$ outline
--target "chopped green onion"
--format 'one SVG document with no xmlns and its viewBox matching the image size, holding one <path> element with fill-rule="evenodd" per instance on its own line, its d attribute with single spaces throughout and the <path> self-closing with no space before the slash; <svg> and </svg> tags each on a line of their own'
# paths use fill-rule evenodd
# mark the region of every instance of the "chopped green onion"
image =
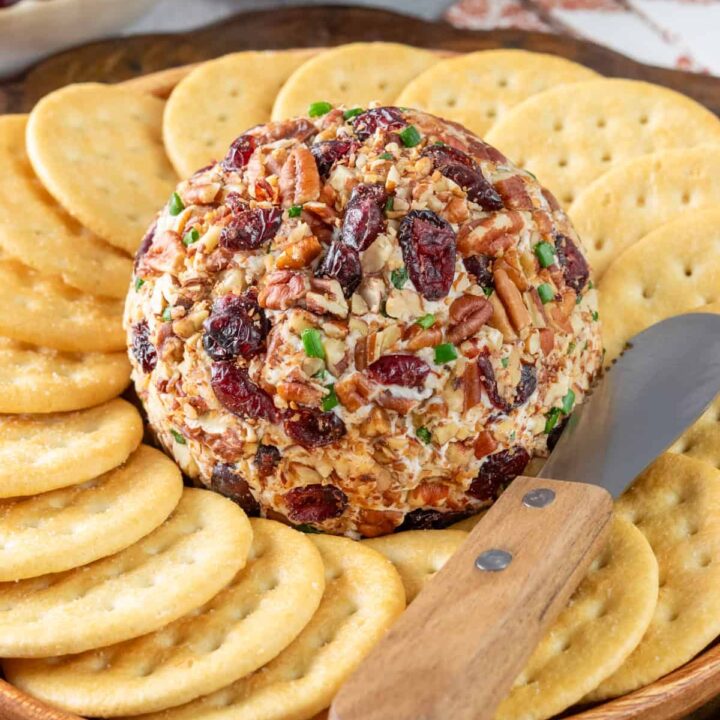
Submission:
<svg viewBox="0 0 720 720">
<path fill-rule="evenodd" d="M 510 434 L 509 436 L 509 440 L 512 442 L 514 442 L 516 438 L 516 431 L 513 430 Z"/>
<path fill-rule="evenodd" d="M 345 120 L 349 120 L 358 115 L 364 112 L 363 108 L 358 107 L 350 109 L 343 111 L 343 116 Z"/>
<path fill-rule="evenodd" d="M 186 441 L 182 434 L 175 430 L 176 429 L 171 429 L 170 432 L 172 435 L 174 439 L 178 444 L 185 445 Z"/>
<path fill-rule="evenodd" d="M 334 389 L 334 384 L 329 386 L 328 385 L 329 394 L 324 397 L 322 401 L 322 408 L 324 412 L 328 412 L 338 405 L 339 403 L 337 396 Z"/>
<path fill-rule="evenodd" d="M 594 286 L 593 282 L 591 279 L 588 283 L 588 289 L 592 289 Z"/>
<path fill-rule="evenodd" d="M 394 287 L 398 289 L 402 289 L 408 279 L 407 269 L 403 265 L 403 267 L 396 269 L 391 272 L 391 280 Z"/>
<path fill-rule="evenodd" d="M 302 524 L 293 526 L 295 530 L 308 534 L 321 534 L 321 531 L 318 530 L 311 525 L 307 524 Z"/>
<path fill-rule="evenodd" d="M 549 267 L 555 263 L 556 259 L 555 249 L 549 242 L 541 242 L 536 245 L 534 249 L 541 266 L 545 268 Z"/>
<path fill-rule="evenodd" d="M 578 305 L 581 303 L 584 296 L 582 294 L 578 294 L 576 298 L 576 305 Z"/>
<path fill-rule="evenodd" d="M 503 368 L 507 368 L 509 365 L 509 358 L 503 358 L 502 357 L 501 362 Z"/>
<path fill-rule="evenodd" d="M 416 320 L 416 324 L 420 325 L 422 328 L 427 329 L 433 326 L 436 320 L 435 315 L 430 313 L 421 317 Z"/>
<path fill-rule="evenodd" d="M 441 141 L 437 140 L 439 141 L 435 141 L 433 144 L 437 146 L 445 146 L 446 144 L 445 142 Z"/>
<path fill-rule="evenodd" d="M 164 310 L 162 314 L 162 320 L 168 322 L 172 320 L 171 307 L 167 306 Z"/>
<path fill-rule="evenodd" d="M 306 328 L 302 333 L 301 337 L 305 352 L 308 357 L 313 357 L 323 359 L 325 359 L 325 352 L 320 331 L 314 328 Z"/>
<path fill-rule="evenodd" d="M 413 125 L 409 125 L 398 133 L 403 143 L 407 147 L 413 147 L 422 141 L 422 137 L 418 130 Z"/>
<path fill-rule="evenodd" d="M 555 428 L 562 413 L 562 410 L 559 408 L 552 408 L 546 415 L 545 433 L 548 434 Z"/>
<path fill-rule="evenodd" d="M 200 237 L 200 232 L 195 228 L 193 228 L 184 234 L 183 241 L 184 245 L 188 246 L 197 241 Z"/>
<path fill-rule="evenodd" d="M 547 283 L 542 283 L 537 289 L 538 294 L 543 304 L 546 304 L 554 299 L 554 292 L 552 287 Z"/>
<path fill-rule="evenodd" d="M 288 210 L 288 218 L 295 218 L 300 216 L 302 212 L 303 208 L 301 205 L 292 205 Z"/>
<path fill-rule="evenodd" d="M 388 212 L 392 212 L 394 209 L 394 198 L 395 197 L 391 196 L 386 200 L 385 207 L 385 211 Z"/>
<path fill-rule="evenodd" d="M 384 152 L 378 156 L 380 157 L 378 158 L 385 160 L 393 160 L 394 158 L 392 154 L 388 152 Z"/>
<path fill-rule="evenodd" d="M 569 356 L 574 351 L 576 347 L 576 343 L 573 341 L 571 341 L 568 346 L 567 353 Z"/>
<path fill-rule="evenodd" d="M 444 343 L 439 345 L 435 346 L 434 350 L 435 360 L 435 364 L 443 364 L 451 361 L 457 359 L 458 355 L 456 348 L 452 343 Z"/>
<path fill-rule="evenodd" d="M 570 388 L 567 393 L 562 400 L 562 412 L 566 415 L 570 414 L 574 405 L 576 397 L 574 391 Z"/>
<path fill-rule="evenodd" d="M 171 196 L 169 202 L 169 211 L 172 216 L 176 216 L 186 208 L 181 198 L 177 192 L 174 192 Z"/>
<path fill-rule="evenodd" d="M 324 380 L 327 372 L 324 368 L 319 370 L 311 376 L 314 378 L 320 380 Z"/>
<path fill-rule="evenodd" d="M 134 286 L 136 291 L 140 291 L 138 290 L 143 286 L 145 282 L 143 278 L 137 277 Z"/>
<path fill-rule="evenodd" d="M 423 443 L 428 444 L 432 441 L 432 434 L 424 425 L 416 429 L 416 435 Z"/>
<path fill-rule="evenodd" d="M 483 292 L 486 297 L 490 297 L 493 293 L 494 292 L 494 288 L 487 286 L 483 286 L 482 288 Z"/>
<path fill-rule="evenodd" d="M 326 101 L 318 101 L 310 104 L 308 110 L 308 115 L 311 117 L 319 117 L 324 115 L 328 113 L 333 108 L 332 104 Z"/>
<path fill-rule="evenodd" d="M 593 321 L 597 322 L 599 318 L 599 314 L 598 311 L 593 311 L 592 313 L 592 317 Z"/>
</svg>

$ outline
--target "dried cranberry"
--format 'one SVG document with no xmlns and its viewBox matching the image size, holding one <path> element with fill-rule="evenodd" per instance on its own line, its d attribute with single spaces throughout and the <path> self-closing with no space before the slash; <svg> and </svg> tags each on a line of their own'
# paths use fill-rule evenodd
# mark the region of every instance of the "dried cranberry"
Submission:
<svg viewBox="0 0 720 720">
<path fill-rule="evenodd" d="M 493 500 L 497 498 L 504 487 L 508 485 L 512 480 L 523 472 L 530 459 L 528 452 L 520 446 L 489 455 L 483 463 L 477 476 L 466 493 L 479 500 Z"/>
<path fill-rule="evenodd" d="M 250 135 L 243 134 L 232 143 L 226 156 L 222 163 L 223 167 L 227 170 L 241 170 L 245 168 L 250 158 L 257 146 L 256 138 Z"/>
<path fill-rule="evenodd" d="M 213 469 L 211 480 L 211 488 L 221 494 L 237 503 L 245 512 L 248 516 L 257 516 L 260 512 L 260 508 L 259 504 L 252 493 L 248 482 L 233 470 L 232 466 L 227 464 L 217 464 Z"/>
<path fill-rule="evenodd" d="M 535 366 L 525 363 L 521 363 L 521 375 L 520 380 L 516 388 L 513 406 L 518 407 L 526 402 L 536 389 L 537 385 L 537 372 Z"/>
<path fill-rule="evenodd" d="M 293 440 L 306 449 L 311 449 L 328 445 L 337 441 L 346 434 L 346 428 L 341 418 L 333 412 L 319 412 L 308 409 L 298 409 L 285 419 L 284 427 L 286 432 Z"/>
<path fill-rule="evenodd" d="M 463 261 L 465 267 L 468 272 L 475 276 L 477 284 L 485 290 L 494 289 L 494 283 L 492 269 L 492 259 L 489 255 L 479 254 L 464 258 Z"/>
<path fill-rule="evenodd" d="M 354 188 L 346 208 L 341 232 L 343 242 L 360 251 L 367 249 L 377 237 L 384 228 L 384 207 L 387 197 L 384 186 L 377 184 L 361 184 Z"/>
<path fill-rule="evenodd" d="M 144 373 L 150 373 L 155 368 L 157 361 L 157 354 L 155 348 L 149 339 L 149 327 L 147 321 L 144 320 L 132 326 L 132 351 L 135 358 L 140 365 Z"/>
<path fill-rule="evenodd" d="M 555 246 L 559 264 L 562 268 L 565 281 L 567 285 L 578 293 L 583 289 L 589 278 L 589 268 L 586 260 L 576 244 L 567 236 L 558 233 L 555 238 Z"/>
<path fill-rule="evenodd" d="M 261 208 L 249 209 L 239 206 L 233 213 L 229 223 L 221 231 L 219 242 L 220 246 L 234 251 L 239 250 L 252 250 L 256 249 L 274 237 L 282 221 L 282 212 L 277 208 Z"/>
<path fill-rule="evenodd" d="M 211 369 L 211 384 L 214 392 L 221 404 L 234 414 L 239 416 L 267 420 L 271 422 L 277 422 L 279 414 L 270 395 L 250 380 L 245 370 L 238 367 L 230 361 L 214 362 Z"/>
<path fill-rule="evenodd" d="M 497 382 L 490 358 L 487 354 L 480 354 L 477 359 L 480 380 L 486 392 L 491 403 L 497 408 L 506 413 L 525 403 L 535 390 L 537 386 L 537 372 L 533 365 L 522 363 L 520 380 L 515 390 L 514 398 L 512 403 L 505 400 L 499 393 Z"/>
<path fill-rule="evenodd" d="M 359 286 L 362 279 L 362 269 L 358 250 L 342 242 L 335 241 L 330 246 L 324 258 L 314 274 L 318 277 L 329 277 L 338 281 L 342 288 L 345 297 L 349 298 Z"/>
<path fill-rule="evenodd" d="M 322 179 L 326 179 L 329 175 L 332 168 L 337 161 L 348 155 L 357 147 L 357 143 L 351 140 L 330 140 L 313 144 L 310 148 L 316 162 L 318 172 Z"/>
<path fill-rule="evenodd" d="M 442 529 L 467 517 L 469 513 L 450 511 L 452 512 L 442 512 L 437 510 L 425 509 L 421 508 L 412 511 L 406 515 L 402 523 L 397 529 L 398 531 L 411 530 L 436 529 Z"/>
<path fill-rule="evenodd" d="M 294 488 L 284 495 L 284 499 L 288 507 L 288 516 L 291 521 L 299 523 L 320 522 L 341 516 L 347 505 L 347 497 L 343 491 L 333 485 L 310 484 L 306 486 Z"/>
<path fill-rule="evenodd" d="M 203 346 L 208 355 L 215 360 L 231 360 L 240 355 L 247 360 L 262 352 L 271 324 L 258 304 L 256 293 L 252 290 L 243 295 L 228 294 L 216 300 L 213 305 L 211 314 L 204 322 Z"/>
<path fill-rule="evenodd" d="M 501 197 L 490 182 L 485 178 L 479 165 L 468 155 L 460 150 L 447 145 L 434 145 L 427 146 L 421 155 L 429 157 L 433 160 L 434 167 L 443 175 L 465 189 L 470 200 L 478 204 L 485 210 L 498 210 L 503 209 L 504 205 Z"/>
<path fill-rule="evenodd" d="M 281 458 L 280 452 L 278 448 L 272 445 L 268 445 L 260 444 L 255 455 L 255 461 L 260 477 L 267 477 L 273 474 Z"/>
<path fill-rule="evenodd" d="M 410 278 L 419 292 L 428 300 L 439 300 L 447 295 L 451 287 L 455 272 L 456 236 L 450 224 L 430 210 L 413 210 L 404 217 L 400 225 L 398 236 L 403 256 Z"/>
<path fill-rule="evenodd" d="M 143 257 L 148 251 L 152 245 L 154 238 L 157 223 L 155 221 L 147 231 L 142 240 L 136 252 L 134 263 L 134 270 L 137 271 L 140 262 Z"/>
<path fill-rule="evenodd" d="M 391 354 L 380 357 L 368 367 L 368 374 L 375 381 L 384 385 L 396 385 L 419 388 L 423 386 L 430 369 L 426 362 L 414 355 L 404 354 Z"/>
<path fill-rule="evenodd" d="M 361 140 L 365 140 L 372 135 L 378 130 L 391 131 L 398 130 L 406 126 L 407 122 L 399 108 L 388 106 L 370 109 L 356 116 L 352 121 L 353 128 L 356 136 Z"/>
</svg>

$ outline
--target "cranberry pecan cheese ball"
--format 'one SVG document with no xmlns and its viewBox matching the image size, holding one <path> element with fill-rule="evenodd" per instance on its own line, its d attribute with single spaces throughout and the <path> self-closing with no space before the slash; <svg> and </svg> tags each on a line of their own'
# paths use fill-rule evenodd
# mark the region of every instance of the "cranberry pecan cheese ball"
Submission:
<svg viewBox="0 0 720 720">
<path fill-rule="evenodd" d="M 534 455 L 547 455 L 548 443 L 589 386 L 602 358 L 596 299 L 579 239 L 555 199 L 528 174 L 458 125 L 418 111 L 393 107 L 346 110 L 315 102 L 308 117 L 257 126 L 235 140 L 226 157 L 181 183 L 142 242 L 125 313 L 134 381 L 157 436 L 190 478 L 237 501 L 247 511 L 324 532 L 373 537 L 399 529 L 443 526 L 489 505 Z"/>
</svg>

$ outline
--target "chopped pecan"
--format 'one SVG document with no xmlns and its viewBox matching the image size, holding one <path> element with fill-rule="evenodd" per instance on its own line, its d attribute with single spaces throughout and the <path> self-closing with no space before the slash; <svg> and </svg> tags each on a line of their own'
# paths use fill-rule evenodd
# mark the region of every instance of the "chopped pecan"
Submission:
<svg viewBox="0 0 720 720">
<path fill-rule="evenodd" d="M 506 342 L 515 340 L 517 336 L 512 326 L 506 310 L 497 293 L 493 293 L 488 299 L 493 307 L 493 314 L 488 324 L 500 331 L 503 337 Z"/>
<path fill-rule="evenodd" d="M 482 395 L 482 386 L 479 369 L 476 362 L 467 362 L 463 376 L 464 408 L 464 412 L 468 411 L 479 403 L 480 403 Z"/>
<path fill-rule="evenodd" d="M 304 405 L 311 406 L 318 406 L 323 398 L 323 393 L 321 389 L 303 382 L 289 381 L 291 382 L 282 382 L 277 385 L 277 393 L 287 402 L 293 402 Z"/>
<path fill-rule="evenodd" d="M 185 255 L 185 248 L 178 232 L 167 230 L 155 236 L 152 244 L 140 261 L 137 272 L 142 275 L 149 270 L 154 272 L 176 274 L 182 266 Z"/>
<path fill-rule="evenodd" d="M 285 247 L 281 254 L 277 257 L 276 266 L 279 269 L 298 269 L 309 266 L 312 262 L 320 253 L 322 248 L 317 238 L 313 235 L 308 235 L 301 238 L 292 244 Z"/>
<path fill-rule="evenodd" d="M 301 205 L 307 202 L 317 200 L 320 193 L 320 179 L 315 160 L 309 148 L 303 145 L 298 145 L 292 150 L 281 171 L 279 179 L 280 191 L 284 206 Z"/>
<path fill-rule="evenodd" d="M 527 190 L 529 183 L 529 178 L 524 175 L 518 174 L 497 182 L 495 185 L 496 189 L 502 198 L 506 207 L 517 210 L 533 210 L 534 206 L 533 201 Z"/>
<path fill-rule="evenodd" d="M 434 481 L 426 481 L 410 491 L 408 495 L 408 499 L 411 505 L 417 507 L 428 506 L 435 506 L 447 498 L 449 491 L 449 487 L 445 483 Z"/>
<path fill-rule="evenodd" d="M 473 446 L 475 457 L 480 459 L 494 452 L 497 446 L 497 442 L 490 432 L 486 431 L 482 431 L 476 439 Z"/>
<path fill-rule="evenodd" d="M 342 288 L 337 280 L 322 278 L 313 278 L 310 282 L 312 291 L 307 294 L 305 299 L 307 309 L 316 314 L 324 314 L 328 313 L 342 318 L 347 317 L 349 311 L 349 307 L 343 293 Z"/>
<path fill-rule="evenodd" d="M 381 437 L 387 435 L 391 429 L 389 418 L 385 410 L 374 405 L 368 417 L 360 427 L 360 432 L 363 437 Z"/>
<path fill-rule="evenodd" d="M 412 409 L 415 404 L 415 401 L 409 399 L 393 396 L 388 390 L 379 395 L 376 399 L 377 404 L 384 408 L 392 410 L 402 415 L 407 414 Z"/>
<path fill-rule="evenodd" d="M 523 301 L 522 295 L 505 270 L 501 268 L 494 270 L 493 275 L 495 287 L 498 295 L 503 304 L 513 326 L 516 331 L 521 332 L 531 324 L 531 319 L 530 314 Z"/>
<path fill-rule="evenodd" d="M 550 318 L 551 324 L 557 329 L 563 332 L 572 332 L 572 326 L 570 322 L 570 317 L 576 305 L 576 293 L 571 289 L 567 288 L 562 293 L 561 301 L 550 304 L 548 312 Z"/>
<path fill-rule="evenodd" d="M 401 522 L 403 513 L 395 511 L 381 511 L 362 508 L 358 512 L 358 532 L 365 537 L 375 537 L 392 533 Z"/>
<path fill-rule="evenodd" d="M 466 200 L 464 198 L 456 197 L 452 197 L 445 207 L 441 214 L 448 222 L 458 224 L 466 221 L 469 216 L 469 212 Z"/>
<path fill-rule="evenodd" d="M 502 258 L 495 263 L 495 268 L 504 270 L 518 289 L 522 292 L 527 291 L 530 285 L 520 263 L 519 257 L 514 248 L 507 251 Z"/>
<path fill-rule="evenodd" d="M 540 346 L 542 351 L 545 356 L 548 356 L 552 351 L 554 347 L 554 332 L 549 328 L 542 328 L 539 330 Z"/>
<path fill-rule="evenodd" d="M 434 347 L 442 342 L 442 329 L 435 326 L 425 329 L 414 323 L 410 328 L 407 334 L 407 349 L 414 351 L 427 347 Z"/>
<path fill-rule="evenodd" d="M 365 376 L 360 373 L 354 373 L 342 381 L 335 384 L 335 391 L 339 400 L 350 412 L 354 412 L 366 404 L 372 390 L 372 386 L 370 382 Z"/>
<path fill-rule="evenodd" d="M 458 251 L 464 256 L 483 254 L 495 256 L 513 246 L 517 236 L 523 228 L 523 219 L 519 212 L 511 211 L 499 215 L 495 214 L 464 224 L 458 232 Z"/>
<path fill-rule="evenodd" d="M 493 305 L 484 297 L 470 294 L 466 294 L 454 300 L 449 309 L 450 317 L 454 322 L 447 334 L 448 341 L 458 344 L 476 334 L 482 326 L 488 322 L 493 314 Z"/>
<path fill-rule="evenodd" d="M 221 188 L 221 183 L 204 183 L 206 184 L 191 185 L 182 191 L 182 198 L 185 205 L 198 205 L 209 204 L 213 202 L 217 196 Z"/>
<path fill-rule="evenodd" d="M 287 309 L 293 306 L 305 295 L 307 290 L 303 274 L 293 272 L 289 270 L 279 270 L 268 275 L 266 279 L 267 284 L 259 291 L 258 302 L 261 307 L 271 309 Z"/>
</svg>

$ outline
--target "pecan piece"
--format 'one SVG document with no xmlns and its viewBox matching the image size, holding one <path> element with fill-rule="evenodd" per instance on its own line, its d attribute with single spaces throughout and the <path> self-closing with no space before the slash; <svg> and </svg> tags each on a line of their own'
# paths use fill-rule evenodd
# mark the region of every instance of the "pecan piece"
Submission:
<svg viewBox="0 0 720 720">
<path fill-rule="evenodd" d="M 554 334 L 553 330 L 546 328 L 539 329 L 540 345 L 541 349 L 544 355 L 547 356 L 551 353 L 554 347 Z"/>
<path fill-rule="evenodd" d="M 493 274 L 496 291 L 506 310 L 514 329 L 519 332 L 527 328 L 531 323 L 530 313 L 525 305 L 521 294 L 518 288 L 513 282 L 506 271 L 501 268 L 495 269 Z"/>
<path fill-rule="evenodd" d="M 304 382 L 288 381 L 290 382 L 282 382 L 277 385 L 277 392 L 285 401 L 310 406 L 318 406 L 323 398 L 323 391 Z"/>
<path fill-rule="evenodd" d="M 475 457 L 479 459 L 491 454 L 497 448 L 497 443 L 492 434 L 487 431 L 482 431 L 476 439 L 473 446 Z"/>
<path fill-rule="evenodd" d="M 433 481 L 426 481 L 410 491 L 408 495 L 408 499 L 413 506 L 436 506 L 448 497 L 449 491 L 449 486 L 441 482 Z"/>
<path fill-rule="evenodd" d="M 314 157 L 308 148 L 303 145 L 298 145 L 292 150 L 282 168 L 279 179 L 280 192 L 284 207 L 289 207 L 293 205 L 301 205 L 307 202 L 318 200 L 320 193 L 320 179 Z"/>
<path fill-rule="evenodd" d="M 167 230 L 154 237 L 153 243 L 140 260 L 138 270 L 140 276 L 149 270 L 164 273 L 176 274 L 182 266 L 185 255 L 185 248 L 178 233 L 171 230 Z"/>
<path fill-rule="evenodd" d="M 287 309 L 295 305 L 297 301 L 305 295 L 307 289 L 302 275 L 288 270 L 280 270 L 267 275 L 267 284 L 259 291 L 258 302 L 261 307 L 271 309 Z"/>
<path fill-rule="evenodd" d="M 393 396 L 389 391 L 385 391 L 376 398 L 376 401 L 381 407 L 392 410 L 402 415 L 407 414 L 416 403 L 412 400 Z"/>
<path fill-rule="evenodd" d="M 367 403 L 372 387 L 368 379 L 358 372 L 335 384 L 335 391 L 340 402 L 345 407 L 352 413 Z"/>
<path fill-rule="evenodd" d="M 426 329 L 422 329 L 418 324 L 413 324 L 408 332 L 407 349 L 412 351 L 416 351 L 426 347 L 434 347 L 442 342 L 442 329 L 438 327 L 433 327 Z"/>
<path fill-rule="evenodd" d="M 308 235 L 301 238 L 297 241 L 286 247 L 277 258 L 275 266 L 279 269 L 299 269 L 310 265 L 315 258 L 319 255 L 322 249 L 319 240 L 313 235 Z"/>
<path fill-rule="evenodd" d="M 512 326 L 506 310 L 497 293 L 494 293 L 488 298 L 493 308 L 493 314 L 489 322 L 490 325 L 502 333 L 504 341 L 509 342 L 515 340 L 517 336 Z"/>
<path fill-rule="evenodd" d="M 449 310 L 450 317 L 454 323 L 447 334 L 448 341 L 458 344 L 476 334 L 482 326 L 488 322 L 493 314 L 493 305 L 484 297 L 470 294 L 466 294 L 453 301 Z"/>
<path fill-rule="evenodd" d="M 465 413 L 475 406 L 481 401 L 482 393 L 482 386 L 479 369 L 476 362 L 469 362 L 466 366 L 463 376 L 464 408 Z"/>
<path fill-rule="evenodd" d="M 570 288 L 564 290 L 560 301 L 552 304 L 549 308 L 549 314 L 552 325 L 557 329 L 563 332 L 572 333 L 572 326 L 570 322 L 570 317 L 576 305 L 576 293 Z"/>
</svg>

